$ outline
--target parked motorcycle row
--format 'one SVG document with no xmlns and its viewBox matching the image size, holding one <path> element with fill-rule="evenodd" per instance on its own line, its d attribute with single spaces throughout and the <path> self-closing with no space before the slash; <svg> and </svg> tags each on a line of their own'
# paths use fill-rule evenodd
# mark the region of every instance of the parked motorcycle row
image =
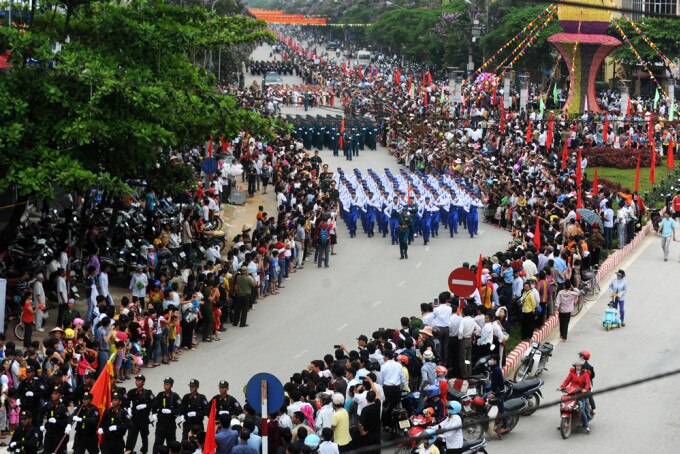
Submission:
<svg viewBox="0 0 680 454">
<path fill-rule="evenodd" d="M 527 350 L 514 377 L 516 381 L 506 381 L 503 398 L 505 412 L 508 416 L 502 417 L 498 409 L 499 397 L 490 392 L 490 373 L 489 356 L 481 357 L 474 366 L 472 375 L 467 380 L 468 386 L 465 392 L 454 389 L 454 381 L 450 380 L 447 385 L 446 397 L 449 402 L 454 401 L 460 403 L 462 408 L 459 414 L 463 423 L 463 437 L 465 441 L 463 452 L 467 454 L 486 453 L 486 438 L 497 434 L 505 421 L 506 434 L 516 427 L 521 417 L 531 416 L 539 407 L 543 395 L 541 389 L 545 382 L 539 376 L 547 370 L 546 365 L 553 352 L 553 344 L 533 342 L 531 348 Z M 394 431 L 398 436 L 413 439 L 402 443 L 397 449 L 400 454 L 413 453 L 420 442 L 414 438 L 427 436 L 426 431 L 440 422 L 428 405 L 432 396 L 436 402 L 441 388 L 435 385 L 432 390 L 427 389 L 402 394 L 401 405 L 393 410 Z M 445 448 L 442 441 L 435 442 L 441 444 L 440 451 Z"/>
</svg>

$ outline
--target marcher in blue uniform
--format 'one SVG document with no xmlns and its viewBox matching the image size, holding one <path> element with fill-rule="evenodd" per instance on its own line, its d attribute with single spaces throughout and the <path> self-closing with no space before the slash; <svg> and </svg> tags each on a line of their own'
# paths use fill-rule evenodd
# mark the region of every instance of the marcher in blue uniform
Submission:
<svg viewBox="0 0 680 454">
<path fill-rule="evenodd" d="M 392 201 L 386 208 L 384 212 L 389 218 L 389 224 L 391 236 L 391 244 L 394 245 L 398 243 L 399 237 L 399 228 L 401 205 L 397 196 L 394 196 Z"/>
<path fill-rule="evenodd" d="M 419 214 L 421 218 L 421 226 L 424 245 L 427 245 L 429 241 L 431 230 L 432 213 L 431 210 L 432 206 L 430 202 L 430 197 L 426 195 L 425 202 L 419 207 Z"/>
</svg>

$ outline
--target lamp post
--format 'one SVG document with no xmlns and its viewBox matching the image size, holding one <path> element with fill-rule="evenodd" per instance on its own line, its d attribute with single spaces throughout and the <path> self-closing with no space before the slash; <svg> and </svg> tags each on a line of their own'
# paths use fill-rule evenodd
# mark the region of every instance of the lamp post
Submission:
<svg viewBox="0 0 680 454">
<path fill-rule="evenodd" d="M 527 73 L 523 73 L 519 75 L 520 95 L 520 110 L 525 109 L 528 101 L 528 91 L 530 75 Z"/>
<path fill-rule="evenodd" d="M 511 75 L 512 77 L 510 67 L 504 67 L 503 86 L 503 92 L 504 90 L 503 96 L 504 106 L 509 109 L 510 105 L 510 95 Z"/>
<path fill-rule="evenodd" d="M 462 84 L 464 71 L 457 68 L 452 68 L 452 74 L 454 82 L 454 103 L 460 103 L 462 100 Z"/>
</svg>

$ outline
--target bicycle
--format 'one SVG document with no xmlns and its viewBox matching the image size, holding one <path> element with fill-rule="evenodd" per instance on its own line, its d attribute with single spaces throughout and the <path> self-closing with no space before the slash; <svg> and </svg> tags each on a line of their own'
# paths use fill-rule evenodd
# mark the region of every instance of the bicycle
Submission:
<svg viewBox="0 0 680 454">
<path fill-rule="evenodd" d="M 7 332 L 9 327 L 16 321 L 16 324 L 13 329 L 15 336 L 18 340 L 24 340 L 25 330 L 25 326 L 23 321 L 22 321 L 20 316 L 10 316 L 6 322 L 6 327 L 5 332 Z"/>
<path fill-rule="evenodd" d="M 579 288 L 584 298 L 588 301 L 592 301 L 596 299 L 601 289 L 600 288 L 597 278 L 597 273 L 598 267 L 597 265 L 582 271 L 582 282 Z"/>
</svg>

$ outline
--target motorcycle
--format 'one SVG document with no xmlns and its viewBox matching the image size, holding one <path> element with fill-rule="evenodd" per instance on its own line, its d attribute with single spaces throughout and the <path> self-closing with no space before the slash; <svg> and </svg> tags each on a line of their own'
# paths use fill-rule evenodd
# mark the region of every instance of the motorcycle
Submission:
<svg viewBox="0 0 680 454">
<path fill-rule="evenodd" d="M 503 419 L 506 419 L 507 433 L 514 429 L 518 422 L 521 413 L 527 409 L 528 405 L 527 400 L 521 397 L 510 399 L 504 402 L 505 411 L 508 415 L 503 418 L 499 416 L 498 404 L 498 400 L 493 394 L 489 394 L 484 398 L 479 396 L 474 398 L 472 402 L 472 408 L 477 414 L 466 419 L 463 434 L 464 440 L 478 440 L 484 437 L 484 433 L 492 434 L 497 432 L 502 427 Z M 484 420 L 488 418 L 494 421 L 493 425 Z"/>
<path fill-rule="evenodd" d="M 412 452 L 417 446 L 419 442 L 416 438 L 434 422 L 433 418 L 429 415 L 420 414 L 422 415 L 413 415 L 407 421 L 408 425 L 407 427 L 405 422 L 400 425 L 400 429 L 407 433 L 403 436 L 409 437 L 409 440 L 400 443 L 397 448 L 395 454 L 407 454 Z"/>
<path fill-rule="evenodd" d="M 514 375 L 514 380 L 519 382 L 530 376 L 536 377 L 547 370 L 546 366 L 549 358 L 551 357 L 554 347 L 551 343 L 546 342 L 542 345 L 535 341 L 532 341 L 531 349 L 528 349 L 524 354 L 521 362 Z"/>
<path fill-rule="evenodd" d="M 539 408 L 542 395 L 540 388 L 545 384 L 544 380 L 537 378 L 533 378 L 531 379 L 527 379 L 517 382 L 506 382 L 505 400 L 508 400 L 520 397 L 524 398 L 527 402 L 527 408 L 521 412 L 521 416 L 530 416 Z"/>
<path fill-rule="evenodd" d="M 562 390 L 566 394 L 562 396 L 560 404 L 561 421 L 559 429 L 563 439 L 567 439 L 572 434 L 575 422 L 578 425 L 582 420 L 582 412 L 581 401 L 584 400 L 586 403 L 586 410 L 589 420 L 592 420 L 593 414 L 587 399 L 583 399 L 579 397 L 582 392 L 581 388 L 570 387 Z"/>
<path fill-rule="evenodd" d="M 476 453 L 488 454 L 485 448 L 487 443 L 485 438 L 478 440 L 464 440 L 462 448 L 463 450 L 463 454 L 478 454 Z"/>
</svg>

